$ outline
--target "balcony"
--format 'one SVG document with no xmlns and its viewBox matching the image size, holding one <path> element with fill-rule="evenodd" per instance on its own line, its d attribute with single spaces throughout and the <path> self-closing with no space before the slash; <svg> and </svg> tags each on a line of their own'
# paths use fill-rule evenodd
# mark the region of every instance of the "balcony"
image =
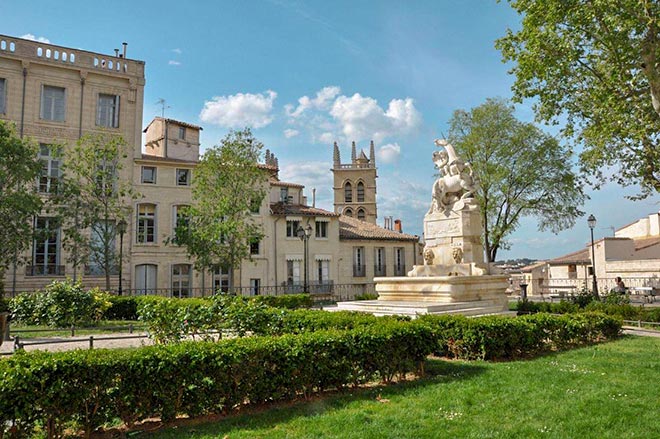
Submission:
<svg viewBox="0 0 660 439">
<path fill-rule="evenodd" d="M 375 265 L 374 268 L 374 276 L 377 277 L 382 277 L 387 276 L 386 271 L 387 273 L 386 266 L 384 265 Z"/>
<path fill-rule="evenodd" d="M 26 276 L 65 276 L 65 265 L 53 265 L 49 264 L 47 265 L 30 265 L 26 266 Z"/>
<path fill-rule="evenodd" d="M 362 277 L 366 276 L 366 266 L 363 264 L 354 264 L 353 267 L 353 276 L 356 277 Z"/>
</svg>

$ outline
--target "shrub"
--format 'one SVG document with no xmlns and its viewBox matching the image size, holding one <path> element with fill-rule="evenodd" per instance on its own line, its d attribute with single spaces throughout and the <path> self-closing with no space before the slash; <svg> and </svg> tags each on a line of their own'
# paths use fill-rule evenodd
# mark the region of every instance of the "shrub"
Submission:
<svg viewBox="0 0 660 439">
<path fill-rule="evenodd" d="M 255 337 L 227 340 L 219 343 L 189 342 L 166 346 L 154 346 L 129 350 L 84 350 L 59 353 L 20 353 L 0 363 L 0 433 L 13 424 L 13 436 L 28 436 L 41 424 L 50 438 L 61 434 L 65 426 L 81 428 L 88 434 L 104 424 L 120 419 L 129 426 L 145 418 L 160 417 L 165 423 L 178 415 L 195 416 L 210 413 L 226 412 L 244 404 L 256 404 L 274 400 L 284 400 L 376 379 L 388 380 L 397 375 L 416 370 L 433 347 L 432 332 L 423 325 L 391 321 L 386 324 L 350 331 L 329 331 L 279 337 Z"/>
<path fill-rule="evenodd" d="M 9 301 L 3 297 L 0 296 L 0 313 L 9 312 L 10 312 L 10 310 Z"/>
<path fill-rule="evenodd" d="M 118 296 L 112 295 L 109 299 L 111 304 L 104 314 L 103 318 L 107 320 L 138 320 L 138 306 L 139 300 L 137 297 L 127 296 Z"/>
<path fill-rule="evenodd" d="M 359 301 L 366 300 L 377 300 L 379 296 L 375 293 L 362 293 L 364 294 L 359 294 L 355 296 L 355 300 Z"/>
<path fill-rule="evenodd" d="M 314 304 L 310 294 L 286 294 L 288 295 L 272 296 L 254 296 L 249 299 L 253 301 L 277 308 L 292 309 L 309 308 Z"/>
<path fill-rule="evenodd" d="M 89 326 L 98 322 L 106 311 L 110 307 L 109 294 L 103 292 L 99 289 L 84 291 L 80 282 L 64 281 L 54 281 L 43 290 L 32 294 L 22 294 L 13 299 L 10 304 L 13 314 L 13 319 L 18 323 L 29 325 L 44 325 L 52 327 Z"/>
</svg>

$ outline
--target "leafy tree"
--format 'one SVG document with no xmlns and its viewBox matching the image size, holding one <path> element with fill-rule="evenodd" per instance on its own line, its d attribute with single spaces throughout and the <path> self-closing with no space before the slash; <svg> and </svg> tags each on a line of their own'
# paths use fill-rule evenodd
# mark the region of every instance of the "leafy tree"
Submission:
<svg viewBox="0 0 660 439">
<path fill-rule="evenodd" d="M 233 287 L 233 271 L 240 267 L 242 260 L 250 258 L 249 242 L 263 238 L 262 230 L 260 225 L 254 223 L 250 212 L 256 200 L 263 200 L 265 193 L 265 174 L 258 166 L 263 144 L 255 139 L 249 129 L 240 131 L 232 131 L 217 145 L 205 152 L 196 168 L 192 186 L 193 205 L 182 210 L 186 221 L 179 221 L 172 242 L 186 246 L 189 256 L 195 259 L 195 264 L 198 269 L 211 269 L 218 266 L 228 269 L 230 277 L 230 287 Z"/>
<path fill-rule="evenodd" d="M 522 15 L 522 28 L 516 32 L 510 30 L 495 44 L 502 52 L 504 60 L 516 62 L 511 71 L 516 77 L 513 89 L 517 101 L 527 98 L 537 98 L 536 111 L 538 120 L 565 123 L 563 134 L 585 145 L 580 157 L 582 169 L 593 176 L 596 187 L 608 178 L 623 185 L 640 184 L 641 192 L 637 198 L 642 198 L 660 190 L 660 59 L 660 2 L 647 0 L 509 0 L 510 5 Z M 611 171 L 608 166 L 619 167 Z"/>
<path fill-rule="evenodd" d="M 483 239 L 488 262 L 494 262 L 499 249 L 510 248 L 506 238 L 516 229 L 522 216 L 534 216 L 538 218 L 540 231 L 550 230 L 554 233 L 574 225 L 576 218 L 584 214 L 579 209 L 585 198 L 580 184 L 572 170 L 571 151 L 530 123 L 519 122 L 514 115 L 514 108 L 503 99 L 488 99 L 485 103 L 467 112 L 463 110 L 455 111 L 451 120 L 449 136 L 459 155 L 471 163 L 478 185 L 475 195 L 481 210 L 484 232 Z"/>
<path fill-rule="evenodd" d="M 0 298 L 4 291 L 4 279 L 5 273 L 10 264 L 19 264 L 18 255 L 28 247 L 32 239 L 32 222 L 33 216 L 38 214 L 42 207 L 42 201 L 35 191 L 35 182 L 41 171 L 41 164 L 38 159 L 38 150 L 37 145 L 28 140 L 19 138 L 16 134 L 13 126 L 6 122 L 0 120 L 0 216 L 1 220 L 0 233 Z"/>
<path fill-rule="evenodd" d="M 69 260 L 75 268 L 85 264 L 99 267 L 105 276 L 105 289 L 110 291 L 110 277 L 118 263 L 116 236 L 119 221 L 126 220 L 131 210 L 131 201 L 140 196 L 133 189 L 129 178 L 121 175 L 127 156 L 127 145 L 122 137 L 108 134 L 88 134 L 79 139 L 75 146 L 65 152 L 62 168 L 63 176 L 55 201 L 59 215 L 63 232 L 63 244 L 69 251 Z"/>
</svg>

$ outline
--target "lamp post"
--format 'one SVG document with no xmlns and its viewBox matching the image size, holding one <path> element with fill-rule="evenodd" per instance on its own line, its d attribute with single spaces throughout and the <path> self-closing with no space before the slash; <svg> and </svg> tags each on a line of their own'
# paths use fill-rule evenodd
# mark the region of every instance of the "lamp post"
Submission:
<svg viewBox="0 0 660 439">
<path fill-rule="evenodd" d="M 597 279 L 596 272 L 595 255 L 594 236 L 593 232 L 596 225 L 596 218 L 591 213 L 587 220 L 588 225 L 590 229 L 591 235 L 592 262 L 593 278 L 593 289 L 592 294 L 597 298 L 599 297 L 598 292 Z"/>
<path fill-rule="evenodd" d="M 304 229 L 301 224 L 298 228 L 296 232 L 298 237 L 304 242 L 304 281 L 303 288 L 305 293 L 309 293 L 308 288 L 309 284 L 308 283 L 308 241 L 311 235 L 312 231 L 312 227 L 308 224 Z"/>
<path fill-rule="evenodd" d="M 126 232 L 127 228 L 127 222 L 122 218 L 117 225 L 117 230 L 120 236 L 120 244 L 119 267 L 119 279 L 118 294 L 120 297 L 123 293 L 122 283 L 123 283 L 122 275 L 123 261 L 123 237 Z"/>
</svg>

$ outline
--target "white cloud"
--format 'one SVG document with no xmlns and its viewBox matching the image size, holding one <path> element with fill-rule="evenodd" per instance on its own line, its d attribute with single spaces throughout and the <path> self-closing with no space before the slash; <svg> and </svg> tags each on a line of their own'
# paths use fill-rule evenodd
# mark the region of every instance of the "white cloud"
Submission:
<svg viewBox="0 0 660 439">
<path fill-rule="evenodd" d="M 335 101 L 329 114 L 338 122 L 344 135 L 349 139 L 358 141 L 368 139 L 372 139 L 380 143 L 384 138 L 409 132 L 421 125 L 421 116 L 415 107 L 412 98 L 390 100 L 387 111 L 385 111 L 379 106 L 376 100 L 370 97 L 364 97 L 357 93 L 350 97 L 339 96 Z"/>
<path fill-rule="evenodd" d="M 181 63 L 177 61 L 173 60 L 169 60 L 168 63 L 168 65 L 177 66 L 181 65 Z"/>
<path fill-rule="evenodd" d="M 308 197 L 308 203 L 312 205 L 312 188 L 316 188 L 316 206 L 322 208 L 329 210 L 333 210 L 333 193 L 332 195 L 333 179 L 332 173 L 330 170 L 332 166 L 331 162 L 317 161 L 310 162 L 301 162 L 293 163 L 289 162 L 280 169 L 280 175 L 282 180 L 301 184 L 305 185 L 305 193 Z"/>
<path fill-rule="evenodd" d="M 334 99 L 341 91 L 340 87 L 336 86 L 327 86 L 317 92 L 316 97 L 312 99 L 307 96 L 303 96 L 298 99 L 298 106 L 294 109 L 293 105 L 289 104 L 285 105 L 285 109 L 287 116 L 294 118 L 294 119 L 300 117 L 306 110 L 310 109 L 325 110 L 329 109 Z"/>
<path fill-rule="evenodd" d="M 296 136 L 299 135 L 299 131 L 294 129 L 285 129 L 283 133 L 284 133 L 284 136 L 288 139 Z"/>
<path fill-rule="evenodd" d="M 175 48 L 171 50 L 173 52 L 179 55 L 182 54 L 182 50 L 179 48 Z"/>
<path fill-rule="evenodd" d="M 260 128 L 269 125 L 273 119 L 272 113 L 274 101 L 278 94 L 272 90 L 268 90 L 262 94 L 238 93 L 234 95 L 226 96 L 214 96 L 211 101 L 206 101 L 200 115 L 200 119 L 205 122 L 215 124 L 229 128 L 238 128 L 246 126 L 256 128 Z"/>
<path fill-rule="evenodd" d="M 330 132 L 324 132 L 318 137 L 318 141 L 322 143 L 328 144 L 332 144 L 336 138 L 334 134 Z"/>
<path fill-rule="evenodd" d="M 20 36 L 20 38 L 29 40 L 36 41 L 48 44 L 51 43 L 49 39 L 42 36 L 38 37 L 30 33 Z"/>
<path fill-rule="evenodd" d="M 400 146 L 396 143 L 390 143 L 384 145 L 379 148 L 376 154 L 379 161 L 383 163 L 390 164 L 395 163 L 399 159 L 401 150 Z"/>
</svg>

